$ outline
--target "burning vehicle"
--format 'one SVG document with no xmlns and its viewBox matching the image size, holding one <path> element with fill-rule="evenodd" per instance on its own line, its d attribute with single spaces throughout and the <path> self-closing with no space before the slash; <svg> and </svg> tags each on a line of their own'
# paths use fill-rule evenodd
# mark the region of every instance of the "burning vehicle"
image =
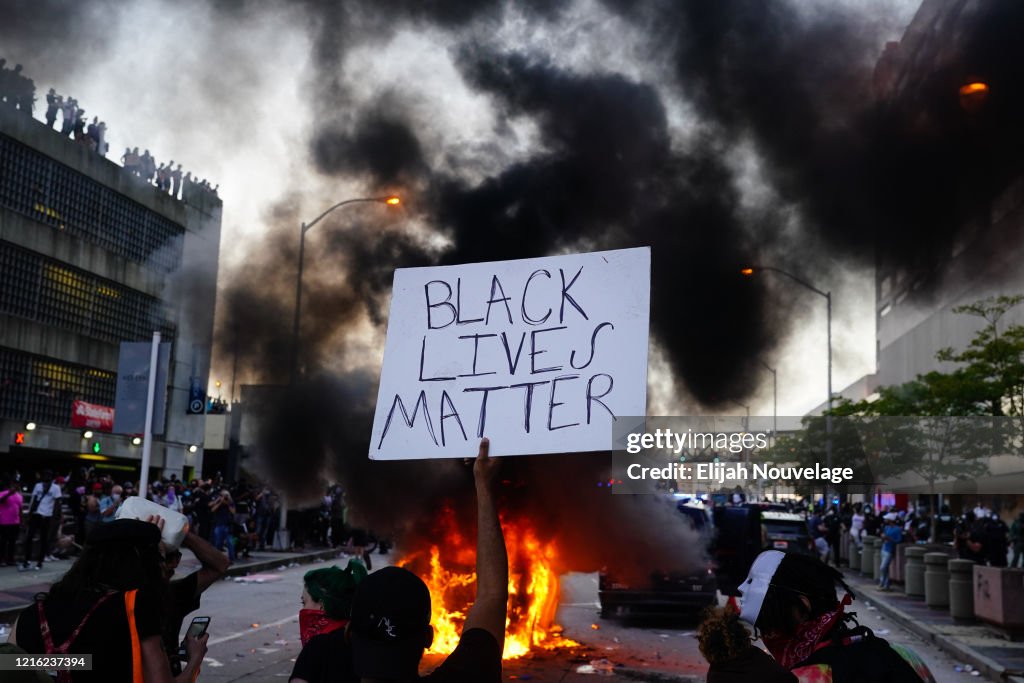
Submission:
<svg viewBox="0 0 1024 683">
<path fill-rule="evenodd" d="M 694 615 L 717 602 L 717 583 L 712 563 L 708 560 L 695 569 L 654 568 L 647 577 L 633 577 L 614 564 L 607 565 L 599 574 L 600 618 L 679 616 Z M 681 501 L 676 507 L 681 515 L 680 523 L 687 526 L 701 538 L 704 551 L 708 550 L 714 536 L 712 521 L 705 509 L 701 506 Z"/>
</svg>

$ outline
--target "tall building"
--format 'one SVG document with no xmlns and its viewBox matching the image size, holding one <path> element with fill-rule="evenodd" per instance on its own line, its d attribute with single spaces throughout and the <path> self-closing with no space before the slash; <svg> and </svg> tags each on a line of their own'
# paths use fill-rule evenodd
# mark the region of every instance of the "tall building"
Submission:
<svg viewBox="0 0 1024 683">
<path fill-rule="evenodd" d="M 901 385 L 931 371 L 949 372 L 956 367 L 935 357 L 942 348 L 964 349 L 985 323 L 979 317 L 955 313 L 954 308 L 994 296 L 1024 294 L 1024 158 L 1021 154 L 1024 120 L 1019 115 L 1024 84 L 1019 35 L 1024 27 L 1019 3 L 1003 0 L 979 3 L 960 0 L 924 0 L 900 41 L 889 43 L 875 67 L 874 82 L 881 107 L 905 123 L 904 134 L 933 142 L 929 180 L 942 179 L 946 186 L 933 188 L 935 195 L 949 194 L 959 213 L 953 230 L 936 229 L 935 245 L 921 238 L 914 259 L 903 253 L 898 263 L 882 255 L 876 260 L 876 371 L 836 393 L 853 400 L 868 398 L 880 387 Z M 1024 507 L 1024 460 L 1016 456 L 997 455 L 985 458 L 986 474 L 964 478 L 951 476 L 937 482 L 936 491 L 963 495 L 952 500 L 954 511 L 973 507 L 979 499 L 1005 515 Z M 1024 324 L 1024 304 L 1011 309 L 999 325 Z M 931 487 L 921 478 L 900 489 L 906 493 L 927 495 Z"/>
<path fill-rule="evenodd" d="M 156 330 L 171 347 L 166 409 L 162 433 L 152 441 L 152 472 L 187 478 L 202 471 L 206 384 L 209 372 L 220 239 L 222 202 L 213 194 L 196 187 L 181 200 L 162 192 L 119 166 L 13 108 L 0 104 L 0 472 L 18 470 L 24 477 L 47 467 L 63 474 L 85 464 L 133 478 L 141 465 L 142 446 L 133 443 L 134 435 L 110 433 L 121 342 L 149 342 Z"/>
<path fill-rule="evenodd" d="M 1024 176 L 1020 162 L 1001 159 L 1019 143 L 1021 121 L 1008 121 L 1008 93 L 1019 98 L 1021 66 L 1007 65 L 1015 56 L 987 54 L 986 45 L 997 45 L 998 36 L 988 39 L 995 13 L 1009 6 L 1006 2 L 980 3 L 957 0 L 925 0 L 899 42 L 889 43 L 877 65 L 874 78 L 878 97 L 887 106 L 901 110 L 905 120 L 914 120 L 917 134 L 951 136 L 963 147 L 976 147 L 978 154 L 948 155 L 952 173 L 969 179 L 956 190 L 987 197 L 962 223 L 947 253 L 934 254 L 922 247 L 927 256 L 910 268 L 879 259 L 876 270 L 877 373 L 873 385 L 900 385 L 932 370 L 947 372 L 953 367 L 935 358 L 942 348 L 964 349 L 983 324 L 978 318 L 952 312 L 954 307 L 999 294 L 1024 294 Z M 1004 323 L 1024 323 L 1024 305 L 1011 310 Z M 936 97 L 937 91 L 949 94 L 944 101 Z M 1019 19 L 1019 11 L 1006 16 Z"/>
</svg>

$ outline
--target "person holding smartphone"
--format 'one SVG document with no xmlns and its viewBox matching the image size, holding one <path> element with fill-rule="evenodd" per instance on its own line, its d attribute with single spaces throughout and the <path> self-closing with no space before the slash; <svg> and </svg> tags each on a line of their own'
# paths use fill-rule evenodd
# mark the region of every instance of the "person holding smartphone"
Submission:
<svg viewBox="0 0 1024 683">
<path fill-rule="evenodd" d="M 178 674 L 183 669 L 184 659 L 180 654 L 178 637 L 185 617 L 200 608 L 201 596 L 203 592 L 226 575 L 229 565 L 229 559 L 211 544 L 190 530 L 182 540 L 182 547 L 189 549 L 200 563 L 200 568 L 181 579 L 172 580 L 182 556 L 181 550 L 173 548 L 165 548 L 165 557 L 163 568 L 167 587 L 163 626 L 163 640 L 173 673 Z M 159 518 L 152 520 L 159 525 Z"/>
</svg>

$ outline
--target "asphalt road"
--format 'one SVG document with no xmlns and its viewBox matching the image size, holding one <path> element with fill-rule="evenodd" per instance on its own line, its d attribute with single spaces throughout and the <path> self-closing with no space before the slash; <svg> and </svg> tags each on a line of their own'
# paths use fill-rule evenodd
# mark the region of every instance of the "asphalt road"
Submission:
<svg viewBox="0 0 1024 683">
<path fill-rule="evenodd" d="M 561 604 L 558 619 L 567 637 L 582 643 L 585 647 L 541 653 L 505 664 L 505 681 L 529 680 L 536 683 L 595 680 L 596 676 L 577 673 L 578 668 L 605 659 L 620 672 L 617 678 L 692 681 L 702 681 L 706 666 L 697 649 L 694 620 L 674 622 L 621 622 L 597 618 L 597 577 L 593 574 L 570 574 L 563 577 Z M 300 606 L 301 580 L 306 570 L 327 565 L 319 563 L 266 574 L 266 580 L 261 583 L 226 580 L 217 584 L 204 595 L 200 614 L 211 617 L 209 649 L 200 681 L 287 681 L 300 647 L 297 614 Z M 860 620 L 885 638 L 910 645 L 927 661 L 939 683 L 974 680 L 968 673 L 954 672 L 955 662 L 932 646 L 882 618 L 868 606 L 871 597 L 853 604 Z"/>
</svg>

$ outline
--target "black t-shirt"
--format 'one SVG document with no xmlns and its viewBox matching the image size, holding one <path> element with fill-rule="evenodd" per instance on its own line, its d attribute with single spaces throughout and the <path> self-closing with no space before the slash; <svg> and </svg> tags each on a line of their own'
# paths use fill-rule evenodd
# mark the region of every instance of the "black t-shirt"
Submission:
<svg viewBox="0 0 1024 683">
<path fill-rule="evenodd" d="M 494 636 L 482 629 L 471 629 L 463 633 L 458 646 L 437 669 L 419 680 L 433 683 L 501 683 L 501 654 Z"/>
<path fill-rule="evenodd" d="M 354 672 L 350 645 L 345 641 L 344 629 L 338 629 L 331 632 L 313 637 L 303 648 L 298 656 L 289 680 L 296 678 L 315 683 L 359 683 L 360 679 Z"/>
<path fill-rule="evenodd" d="M 209 508 L 210 496 L 201 490 L 197 490 L 192 497 L 192 504 L 195 517 L 197 521 L 201 524 L 210 520 L 211 516 L 211 512 Z"/>
<path fill-rule="evenodd" d="M 197 593 L 198 572 L 194 572 L 180 580 L 170 582 L 167 595 L 168 605 L 164 613 L 165 617 L 163 624 L 162 635 L 164 644 L 174 675 L 180 673 L 182 666 L 177 656 L 181 640 L 179 636 L 184 618 L 190 613 L 200 608 L 200 599 Z"/>
<path fill-rule="evenodd" d="M 93 654 L 92 671 L 75 671 L 70 674 L 76 683 L 122 681 L 132 681 L 132 650 L 124 594 L 119 592 L 109 598 L 94 611 L 68 650 L 68 654 Z M 54 646 L 58 647 L 66 641 L 101 594 L 97 593 L 68 602 L 50 597 L 44 607 Z M 156 596 L 141 590 L 137 593 L 134 612 L 139 641 L 160 633 L 160 605 Z M 16 633 L 17 644 L 30 654 L 45 654 L 37 607 L 34 603 L 19 614 Z"/>
</svg>

